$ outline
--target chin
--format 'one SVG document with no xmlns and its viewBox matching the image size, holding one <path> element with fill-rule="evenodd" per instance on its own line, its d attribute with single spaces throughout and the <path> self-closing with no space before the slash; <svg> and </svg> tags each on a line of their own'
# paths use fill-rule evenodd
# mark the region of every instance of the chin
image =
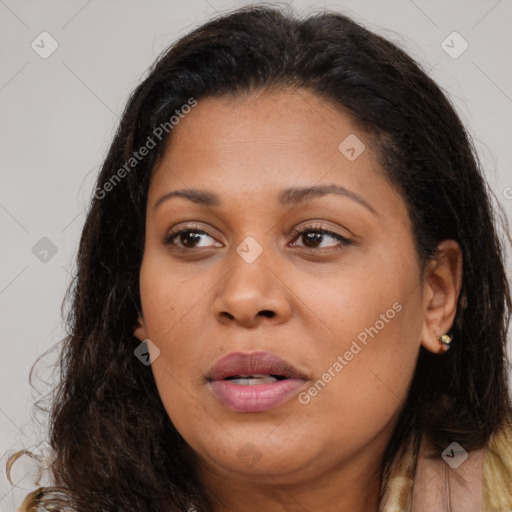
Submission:
<svg viewBox="0 0 512 512">
<path fill-rule="evenodd" d="M 228 442 L 224 436 L 212 446 L 202 445 L 197 451 L 210 468 L 236 474 L 243 478 L 262 481 L 275 482 L 275 477 L 281 483 L 293 483 L 307 477 L 310 472 L 312 477 L 318 470 L 318 461 L 321 456 L 320 451 L 316 452 L 313 446 L 309 445 L 308 449 L 304 450 L 304 441 L 299 440 L 294 444 L 285 436 L 277 436 L 273 433 L 268 435 L 269 430 L 265 429 L 264 434 L 251 435 L 246 433 L 239 436 L 227 428 L 232 434 Z"/>
</svg>

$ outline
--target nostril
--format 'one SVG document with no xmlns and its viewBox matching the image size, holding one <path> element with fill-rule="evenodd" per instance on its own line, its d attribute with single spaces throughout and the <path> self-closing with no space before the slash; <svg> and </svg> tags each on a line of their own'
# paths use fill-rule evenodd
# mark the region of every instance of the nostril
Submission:
<svg viewBox="0 0 512 512">
<path fill-rule="evenodd" d="M 272 311 L 268 310 L 264 310 L 259 313 L 259 315 L 260 315 L 271 318 L 275 316 L 275 313 Z M 230 319 L 234 319 L 234 316 L 231 314 L 227 312 L 223 312 L 222 314 Z"/>
</svg>

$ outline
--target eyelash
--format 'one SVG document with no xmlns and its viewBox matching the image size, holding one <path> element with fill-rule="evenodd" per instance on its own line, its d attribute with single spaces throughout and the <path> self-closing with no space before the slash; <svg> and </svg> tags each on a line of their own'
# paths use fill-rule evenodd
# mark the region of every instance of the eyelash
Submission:
<svg viewBox="0 0 512 512">
<path fill-rule="evenodd" d="M 300 229 L 294 228 L 292 233 L 294 238 L 292 239 L 294 240 L 298 238 L 303 234 L 312 232 L 318 234 L 331 236 L 341 242 L 342 247 L 348 245 L 352 245 L 352 242 L 339 234 L 329 230 L 324 229 L 318 225 L 313 225 Z M 173 246 L 183 252 L 192 252 L 196 250 L 200 250 L 200 248 L 183 248 L 172 242 L 173 239 L 184 233 L 189 233 L 204 234 L 214 238 L 211 234 L 203 230 L 198 226 L 193 225 L 191 226 L 187 226 L 178 231 L 168 234 L 163 241 L 164 245 Z M 335 248 L 327 248 L 329 249 L 301 247 L 304 249 L 308 249 L 313 252 L 321 253 L 330 252 L 337 249 Z"/>
</svg>

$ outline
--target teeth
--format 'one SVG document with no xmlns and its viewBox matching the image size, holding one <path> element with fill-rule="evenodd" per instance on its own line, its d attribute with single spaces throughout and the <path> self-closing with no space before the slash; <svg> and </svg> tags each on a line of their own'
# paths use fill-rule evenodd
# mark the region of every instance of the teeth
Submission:
<svg viewBox="0 0 512 512">
<path fill-rule="evenodd" d="M 231 377 L 226 378 L 235 384 L 244 385 L 252 385 L 273 383 L 279 380 L 275 377 L 270 375 L 265 375 L 258 374 L 254 375 L 250 375 Z"/>
</svg>

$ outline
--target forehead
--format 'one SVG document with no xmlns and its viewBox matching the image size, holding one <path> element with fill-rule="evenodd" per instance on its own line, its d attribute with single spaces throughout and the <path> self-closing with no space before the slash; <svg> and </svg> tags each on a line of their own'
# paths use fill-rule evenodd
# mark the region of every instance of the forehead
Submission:
<svg viewBox="0 0 512 512">
<path fill-rule="evenodd" d="M 360 140 L 365 142 L 366 149 L 372 150 L 370 137 L 357 128 L 351 118 L 330 103 L 307 90 L 286 89 L 267 92 L 246 93 L 238 96 L 208 97 L 200 100 L 195 108 L 181 119 L 171 134 L 168 149 L 171 158 L 175 158 L 179 145 L 179 151 L 196 154 L 207 151 L 209 155 L 221 155 L 225 158 L 238 158 L 243 154 L 263 157 L 261 149 L 277 163 L 281 156 L 289 158 L 291 152 L 299 156 L 316 157 L 319 162 L 323 160 L 338 160 L 340 156 L 339 144 L 350 135 L 357 135 Z"/>
<path fill-rule="evenodd" d="M 244 94 L 240 96 L 209 97 L 198 101 L 197 106 L 181 118 L 173 130 L 163 157 L 157 166 L 152 180 L 148 204 L 155 203 L 159 195 L 173 189 L 196 188 L 215 190 L 223 197 L 244 196 L 252 199 L 256 196 L 277 202 L 280 190 L 294 186 L 308 186 L 328 184 L 338 184 L 379 202 L 388 194 L 393 201 L 401 201 L 386 179 L 378 163 L 377 154 L 372 138 L 358 127 L 349 116 L 331 103 L 306 90 L 289 89 Z"/>
</svg>

